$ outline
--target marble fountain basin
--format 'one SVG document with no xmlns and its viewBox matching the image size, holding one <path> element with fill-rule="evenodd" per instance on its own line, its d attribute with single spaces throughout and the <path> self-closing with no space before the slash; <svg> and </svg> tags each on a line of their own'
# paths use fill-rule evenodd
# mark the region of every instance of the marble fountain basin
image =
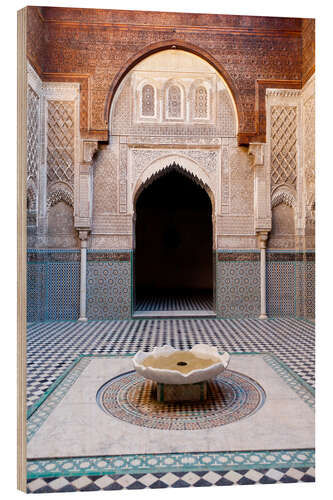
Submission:
<svg viewBox="0 0 333 500">
<path fill-rule="evenodd" d="M 160 347 L 155 347 L 152 352 L 144 352 L 140 351 L 133 357 L 133 362 L 136 372 L 145 378 L 161 384 L 176 385 L 195 384 L 206 381 L 213 378 L 225 370 L 229 364 L 230 358 L 229 353 L 225 352 L 221 355 L 216 348 L 205 344 L 196 344 L 191 350 L 178 350 L 168 345 Z"/>
</svg>

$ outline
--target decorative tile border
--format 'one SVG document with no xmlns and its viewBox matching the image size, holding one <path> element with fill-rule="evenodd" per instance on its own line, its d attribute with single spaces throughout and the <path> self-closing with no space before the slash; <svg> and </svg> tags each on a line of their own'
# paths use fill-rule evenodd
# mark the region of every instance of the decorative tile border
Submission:
<svg viewBox="0 0 333 500">
<path fill-rule="evenodd" d="M 117 474 L 138 474 L 193 471 L 218 470 L 236 470 L 262 468 L 299 467 L 310 467 L 315 465 L 315 451 L 311 449 L 296 450 L 253 451 L 237 452 L 215 452 L 140 454 L 131 454 L 118 456 L 84 457 L 28 460 L 27 473 L 28 479 L 39 477 L 71 476 Z"/>
<path fill-rule="evenodd" d="M 283 363 L 275 356 L 269 353 L 270 354 L 263 354 L 263 358 L 266 363 L 285 381 L 287 385 L 293 389 L 297 394 L 309 407 L 314 408 L 315 406 L 315 390 L 294 373 Z"/>
<path fill-rule="evenodd" d="M 256 261 L 260 261 L 260 252 L 256 251 L 217 251 L 217 259 L 219 262 L 222 261 L 231 262 L 229 261 L 237 262 L 252 261 L 250 262 Z"/>
<path fill-rule="evenodd" d="M 27 259 L 28 263 L 37 263 L 60 262 L 80 262 L 80 251 L 75 249 L 71 250 L 65 249 L 27 249 Z"/>
<path fill-rule="evenodd" d="M 131 255 L 132 251 L 130 250 L 117 251 L 111 250 L 96 250 L 88 249 L 87 256 L 87 262 L 94 262 L 124 261 L 128 262 L 131 261 Z"/>
<path fill-rule="evenodd" d="M 49 416 L 66 394 L 71 387 L 76 381 L 91 361 L 91 357 L 84 356 L 79 358 L 67 371 L 64 376 L 62 376 L 60 381 L 57 381 L 54 385 L 33 408 L 30 410 L 27 425 L 27 442 L 29 442 L 34 435 L 40 428 Z"/>
<path fill-rule="evenodd" d="M 300 251 L 293 251 L 295 252 L 287 251 L 281 251 L 267 250 L 266 254 L 267 262 L 273 262 L 275 261 L 284 262 L 288 261 L 289 262 L 315 261 L 315 252 L 311 252 L 307 251 L 306 252 Z"/>
</svg>

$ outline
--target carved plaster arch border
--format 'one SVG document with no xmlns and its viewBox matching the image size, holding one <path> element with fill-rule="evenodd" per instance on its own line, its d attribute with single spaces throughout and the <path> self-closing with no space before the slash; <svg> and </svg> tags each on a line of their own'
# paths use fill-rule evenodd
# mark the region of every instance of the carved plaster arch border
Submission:
<svg viewBox="0 0 333 500">
<path fill-rule="evenodd" d="M 244 121 L 244 112 L 238 89 L 233 80 L 222 65 L 208 52 L 197 46 L 182 40 L 176 39 L 154 43 L 142 49 L 129 59 L 125 63 L 115 76 L 109 89 L 106 99 L 104 109 L 104 119 L 110 130 L 112 115 L 112 104 L 119 88 L 127 75 L 137 64 L 151 55 L 157 52 L 170 49 L 181 50 L 191 53 L 200 57 L 212 66 L 220 76 L 224 82 L 232 102 L 236 124 L 236 134 L 239 134 L 240 126 Z"/>
<path fill-rule="evenodd" d="M 296 197 L 294 192 L 289 186 L 285 185 L 280 185 L 282 186 L 278 186 L 272 194 L 271 205 L 272 209 L 279 205 L 283 203 L 288 206 L 294 209 L 295 211 L 296 207 Z"/>
<path fill-rule="evenodd" d="M 212 215 L 215 215 L 216 198 L 216 194 L 208 175 L 200 165 L 192 159 L 179 154 L 166 154 L 156 159 L 142 172 L 137 181 L 133 190 L 132 197 L 134 210 L 138 198 L 142 191 L 155 180 L 172 170 L 177 170 L 187 176 L 206 191 L 211 201 L 212 207 Z"/>
<path fill-rule="evenodd" d="M 212 229 L 213 235 L 212 239 L 213 243 L 213 250 L 216 250 L 216 193 L 208 176 L 202 167 L 192 159 L 182 155 L 176 154 L 171 154 L 167 155 L 164 155 L 154 160 L 142 173 L 136 183 L 132 193 L 133 207 L 133 212 L 135 215 L 135 208 L 137 200 L 143 190 L 157 179 L 162 176 L 173 170 L 176 170 L 189 178 L 205 190 L 210 199 L 212 208 Z"/>
<path fill-rule="evenodd" d="M 63 201 L 71 207 L 74 208 L 74 199 L 72 191 L 71 191 L 67 188 L 58 185 L 48 194 L 47 201 L 47 208 L 48 210 L 59 202 Z"/>
<path fill-rule="evenodd" d="M 280 185 L 273 191 L 271 201 L 271 210 L 281 204 L 284 204 L 292 208 L 294 216 L 295 226 L 296 228 L 297 218 L 297 209 L 296 194 L 294 190 L 289 186 L 285 184 Z"/>
</svg>

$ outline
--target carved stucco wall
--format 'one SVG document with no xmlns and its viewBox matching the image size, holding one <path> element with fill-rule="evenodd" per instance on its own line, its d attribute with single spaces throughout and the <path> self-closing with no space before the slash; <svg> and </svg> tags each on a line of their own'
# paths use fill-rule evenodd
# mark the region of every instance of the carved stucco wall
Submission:
<svg viewBox="0 0 333 500">
<path fill-rule="evenodd" d="M 213 209 L 214 247 L 218 250 L 254 250 L 257 246 L 255 231 L 256 208 L 255 173 L 248 149 L 237 146 L 234 106 L 224 82 L 209 69 L 205 79 L 204 71 L 192 70 L 190 82 L 183 84 L 189 74 L 171 72 L 168 76 L 182 85 L 183 111 L 180 121 L 166 121 L 164 110 L 166 95 L 165 76 L 154 91 L 154 117 L 140 116 L 138 105 L 140 82 L 147 81 L 154 84 L 153 71 L 146 75 L 143 65 L 140 71 L 130 72 L 119 89 L 111 110 L 111 126 L 109 144 L 100 146 L 92 162 L 93 182 L 92 210 L 93 224 L 88 246 L 92 249 L 108 249 L 113 250 L 132 249 L 134 244 L 133 229 L 136 197 L 142 187 L 164 173 L 170 165 L 175 165 L 206 189 L 211 198 Z M 78 246 L 73 217 L 79 204 L 78 171 L 79 167 L 78 84 L 42 83 L 30 66 L 28 80 L 28 193 L 29 247 L 74 248 Z M 262 148 L 265 156 L 262 181 L 271 191 L 272 227 L 269 246 L 272 250 L 301 248 L 314 248 L 314 79 L 310 79 L 303 91 L 267 90 L 268 144 Z M 207 121 L 195 122 L 193 87 L 207 84 Z M 301 277 L 308 289 L 308 306 L 303 298 L 303 310 L 313 311 L 313 286 L 302 273 Z M 302 266 L 308 270 L 311 263 Z M 271 177 L 266 177 L 266 169 Z"/>
<path fill-rule="evenodd" d="M 271 205 L 273 219 L 276 219 L 279 204 L 283 204 L 292 208 L 289 212 L 288 219 L 295 229 L 293 238 L 291 237 L 287 222 L 284 224 L 285 230 L 278 235 L 273 228 L 269 240 L 269 247 L 274 248 L 314 249 L 315 189 L 315 138 L 314 75 L 302 90 L 268 89 L 266 98 L 267 106 L 267 131 L 269 155 L 271 178 Z M 293 213 L 293 222 L 290 218 Z"/>
<path fill-rule="evenodd" d="M 93 227 L 90 242 L 91 248 L 130 249 L 134 243 L 132 218 L 135 212 L 135 201 L 141 189 L 173 165 L 178 167 L 206 190 L 211 198 L 213 208 L 214 248 L 256 248 L 253 214 L 254 176 L 247 148 L 238 148 L 236 139 L 237 121 L 235 107 L 226 84 L 209 64 L 198 57 L 183 51 L 168 50 L 153 55 L 139 63 L 124 79 L 117 92 L 111 108 L 110 129 L 110 144 L 99 149 L 94 161 Z M 181 99 L 178 117 L 169 115 L 168 88 L 178 85 L 180 90 L 176 97 Z M 196 102 L 195 91 L 204 87 L 206 94 L 206 117 L 195 111 Z M 147 96 L 153 102 L 143 103 L 146 94 L 142 90 L 148 86 L 150 90 Z M 145 105 L 149 112 L 143 111 Z"/>
<path fill-rule="evenodd" d="M 28 203 L 28 248 L 74 248 L 78 246 L 78 242 L 74 225 L 75 199 L 74 193 L 77 188 L 79 143 L 79 84 L 42 82 L 30 64 L 28 62 L 28 122 L 27 126 L 28 140 L 27 185 Z M 64 212 L 63 202 L 67 207 Z"/>
<path fill-rule="evenodd" d="M 296 90 L 267 89 L 267 109 L 268 115 L 267 124 L 269 133 L 268 138 L 271 179 L 272 230 L 267 244 L 271 248 L 295 248 L 295 232 L 301 228 L 302 222 L 302 181 L 303 177 L 302 168 L 302 158 L 299 146 L 301 142 L 301 92 Z M 290 227 L 293 229 L 292 234 Z"/>
<path fill-rule="evenodd" d="M 302 90 L 296 91 L 277 89 L 268 89 L 266 98 L 267 110 L 267 133 L 271 180 L 271 194 L 272 228 L 268 242 L 267 286 L 268 312 L 270 316 L 295 315 L 299 317 L 314 318 L 315 310 L 315 268 L 314 255 L 315 241 L 314 236 L 315 216 L 315 83 L 313 75 Z"/>
<path fill-rule="evenodd" d="M 28 67 L 27 104 L 27 240 L 28 247 L 33 246 L 36 242 L 37 233 L 40 226 L 40 222 L 38 217 L 40 201 L 40 195 L 39 191 L 40 185 L 40 168 L 41 158 L 42 136 L 41 124 L 42 102 L 42 82 L 29 64 Z"/>
<path fill-rule="evenodd" d="M 74 226 L 75 198 L 74 192 L 77 188 L 79 141 L 79 85 L 62 83 L 44 83 L 45 107 L 45 122 L 46 134 L 45 143 L 46 183 L 47 198 L 46 202 L 48 225 L 47 246 L 51 248 L 74 248 L 79 246 L 77 235 Z"/>
<path fill-rule="evenodd" d="M 304 169 L 304 183 L 305 219 L 305 248 L 314 248 L 315 243 L 314 239 L 315 233 L 315 79 L 313 75 L 304 88 L 302 95 L 303 117 L 303 147 Z"/>
</svg>

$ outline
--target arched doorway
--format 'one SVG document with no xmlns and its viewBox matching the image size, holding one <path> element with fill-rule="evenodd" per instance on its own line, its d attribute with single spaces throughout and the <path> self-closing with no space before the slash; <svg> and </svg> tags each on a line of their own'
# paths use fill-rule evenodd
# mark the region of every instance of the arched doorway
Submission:
<svg viewBox="0 0 333 500">
<path fill-rule="evenodd" d="M 135 314 L 185 314 L 189 313 L 206 314 L 213 314 L 213 253 L 212 206 L 211 201 L 206 191 L 175 164 L 143 189 L 136 201 L 135 247 Z"/>
<path fill-rule="evenodd" d="M 108 191 L 112 196 L 100 197 L 101 203 L 94 207 L 95 221 L 100 220 L 100 236 L 96 223 L 94 237 L 110 248 L 131 249 L 132 261 L 131 309 L 133 317 L 137 317 L 140 311 L 170 312 L 170 307 L 186 312 L 192 317 L 195 311 L 201 312 L 200 316 L 215 316 L 215 297 L 221 296 L 216 290 L 217 248 L 224 243 L 221 233 L 222 215 L 232 214 L 229 183 L 231 179 L 231 166 L 229 159 L 236 149 L 238 124 L 236 105 L 228 85 L 214 65 L 190 50 L 165 48 L 141 58 L 120 79 L 109 109 L 110 143 L 99 162 L 104 165 L 99 172 L 99 180 L 94 176 L 94 193 L 104 193 L 108 182 Z M 156 248 L 156 240 L 170 246 L 177 244 L 168 240 L 172 232 L 163 237 L 158 233 L 160 224 L 151 220 L 142 223 L 143 231 L 149 231 L 144 245 L 140 240 L 140 205 L 145 196 L 145 191 L 155 186 L 159 177 L 165 184 L 172 165 L 177 166 L 185 176 L 190 176 L 190 184 L 197 183 L 206 200 L 210 199 L 209 212 L 209 234 L 204 237 L 208 244 L 208 258 L 204 264 L 196 254 L 200 252 L 197 244 L 198 232 L 194 233 L 185 253 L 173 259 L 172 254 L 180 254 L 180 248 Z M 174 200 L 174 185 L 164 186 L 170 200 Z M 202 294 L 209 297 L 208 301 L 190 300 L 190 296 Z M 183 278 L 182 283 L 175 281 L 174 273 Z M 149 211 L 157 216 L 157 206 Z M 103 235 L 106 230 L 112 231 L 112 236 Z M 194 203 L 192 212 L 200 209 Z M 155 299 L 162 296 L 166 299 L 159 302 Z M 118 217 L 108 218 L 107 212 Z M 167 293 L 176 292 L 168 299 Z M 205 283 L 202 276 L 210 278 Z M 202 249 L 200 255 L 207 255 Z M 147 301 L 143 302 L 146 293 Z"/>
</svg>

